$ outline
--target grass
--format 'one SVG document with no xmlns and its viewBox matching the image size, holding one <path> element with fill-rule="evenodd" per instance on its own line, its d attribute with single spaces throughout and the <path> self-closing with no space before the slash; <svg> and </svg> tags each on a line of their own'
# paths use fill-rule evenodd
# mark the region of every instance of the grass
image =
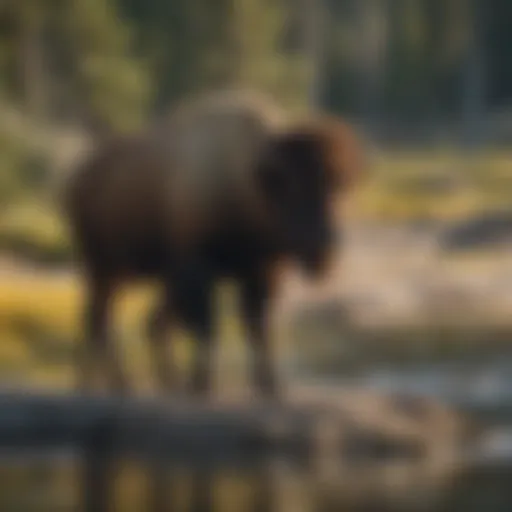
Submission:
<svg viewBox="0 0 512 512">
<path fill-rule="evenodd" d="M 74 275 L 56 276 L 42 271 L 31 275 L 19 274 L 0 280 L 0 375 L 8 381 L 38 386 L 54 386 L 67 388 L 73 384 L 74 357 L 82 330 L 81 316 L 84 296 L 80 281 Z M 465 357 L 480 357 L 510 348 L 510 328 L 483 328 L 443 325 L 426 325 L 394 326 L 366 331 L 355 331 L 331 314 L 311 318 L 300 315 L 285 335 L 286 341 L 309 366 L 320 368 L 326 365 L 333 371 L 342 373 L 347 365 L 355 367 L 350 348 L 347 357 L 342 355 L 343 343 L 347 341 L 366 362 L 390 360 L 397 362 L 411 360 L 429 361 Z M 154 289 L 142 285 L 127 290 L 119 295 L 114 319 L 119 353 L 132 381 L 141 389 L 152 388 L 151 361 L 144 329 L 146 316 L 155 299 Z M 233 290 L 228 287 L 220 290 L 218 309 L 220 320 L 218 331 L 222 345 L 231 352 L 242 348 L 243 332 L 236 313 Z M 190 341 L 186 333 L 177 330 L 177 357 L 182 371 L 187 368 L 192 353 Z M 483 262 L 465 257 L 458 262 L 462 267 L 476 269 Z M 456 260 L 452 259 L 449 264 L 451 269 L 459 271 Z"/>
<path fill-rule="evenodd" d="M 0 372 L 4 377 L 37 384 L 65 386 L 71 385 L 74 353 L 81 338 L 82 324 L 83 290 L 79 281 L 73 276 L 57 277 L 40 272 L 35 275 L 12 277 L 0 281 Z M 155 300 L 155 290 L 148 286 L 140 285 L 121 292 L 117 300 L 114 316 L 116 339 L 123 362 L 134 379 L 144 387 L 149 385 L 150 361 L 146 342 L 145 325 L 147 315 Z M 235 345 L 241 337 L 239 323 L 232 311 L 232 295 L 230 289 L 220 290 L 221 309 L 228 311 L 220 316 L 219 337 Z M 177 339 L 177 358 L 183 369 L 189 365 L 191 354 L 191 345 L 185 332 L 178 330 L 174 335 Z"/>
<path fill-rule="evenodd" d="M 40 201 L 25 202 L 6 208 L 0 216 L 0 251 L 9 252 L 35 262 L 46 264 L 60 264 L 68 261 L 71 255 L 71 249 L 68 235 L 62 218 L 48 202 Z"/>
<path fill-rule="evenodd" d="M 359 213 L 366 218 L 392 222 L 419 219 L 432 219 L 446 221 L 458 219 L 490 208 L 509 207 L 512 194 L 512 175 L 511 170 L 512 154 L 500 152 L 482 152 L 477 155 L 465 155 L 452 151 L 438 151 L 425 154 L 403 152 L 383 155 L 376 158 L 370 178 L 358 194 Z M 440 180 L 455 180 L 454 187 L 441 189 L 429 186 L 429 182 L 436 178 Z"/>
</svg>

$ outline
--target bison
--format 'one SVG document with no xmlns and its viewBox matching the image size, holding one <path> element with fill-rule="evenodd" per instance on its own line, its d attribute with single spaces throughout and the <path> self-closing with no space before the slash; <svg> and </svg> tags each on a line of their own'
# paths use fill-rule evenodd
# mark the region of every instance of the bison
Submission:
<svg viewBox="0 0 512 512">
<path fill-rule="evenodd" d="M 165 389 L 172 389 L 175 374 L 171 357 L 164 352 L 169 326 L 178 321 L 193 334 L 198 348 L 192 370 L 191 392 L 206 397 L 212 385 L 211 353 L 213 344 L 212 291 L 217 280 L 228 277 L 236 280 L 241 292 L 241 312 L 254 357 L 253 376 L 255 385 L 264 396 L 277 396 L 280 389 L 271 354 L 267 316 L 279 277 L 278 264 L 284 259 L 296 260 L 311 278 L 325 275 L 336 240 L 336 225 L 332 207 L 351 188 L 361 167 L 361 151 L 352 129 L 340 120 L 323 116 L 312 116 L 292 121 L 264 97 L 245 92 L 221 91 L 196 98 L 175 109 L 170 116 L 139 133 L 115 137 L 103 143 L 71 176 L 65 189 L 65 209 L 75 247 L 82 262 L 87 291 L 84 319 L 86 353 L 79 363 L 79 388 L 89 388 L 94 361 L 100 358 L 106 366 L 113 390 L 127 391 L 127 381 L 112 348 L 110 329 L 111 307 L 118 287 L 136 278 L 154 278 L 162 285 L 162 296 L 148 320 L 148 336 L 159 382 Z"/>
</svg>

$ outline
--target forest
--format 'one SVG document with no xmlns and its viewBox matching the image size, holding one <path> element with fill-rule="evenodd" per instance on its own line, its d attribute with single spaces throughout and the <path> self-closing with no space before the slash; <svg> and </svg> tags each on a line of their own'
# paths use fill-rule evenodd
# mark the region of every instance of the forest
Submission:
<svg viewBox="0 0 512 512">
<path fill-rule="evenodd" d="M 260 88 L 295 106 L 311 101 L 341 114 L 374 119 L 445 122 L 480 109 L 487 112 L 504 106 L 512 98 L 512 66 L 508 63 L 512 41 L 506 22 L 512 18 L 512 6 L 508 0 L 257 0 L 53 0 L 4 0 L 0 8 L 0 89 L 3 101 L 21 107 L 26 113 L 52 121 L 81 124 L 91 129 L 124 129 L 172 104 L 184 95 L 213 86 L 240 84 Z"/>
<path fill-rule="evenodd" d="M 321 108 L 345 117 L 357 124 L 386 157 L 377 163 L 377 179 L 364 196 L 360 207 L 367 216 L 395 219 L 466 213 L 488 204 L 509 201 L 505 159 L 501 153 L 512 140 L 512 67 L 509 62 L 512 38 L 507 22 L 512 18 L 512 4 L 507 0 L 52 0 L 2 0 L 0 10 L 0 247 L 47 260 L 60 259 L 68 250 L 53 211 L 54 201 L 52 185 L 60 171 L 67 171 L 86 141 L 100 139 L 111 132 L 130 131 L 163 114 L 185 96 L 216 87 L 233 86 L 251 87 L 268 93 L 289 109 Z M 462 181 L 476 178 L 476 190 L 433 203 L 422 184 L 441 169 L 461 170 Z M 461 161 L 461 149 L 496 148 L 481 160 Z M 400 183 L 403 172 L 418 179 L 413 183 Z M 399 149 L 410 154 L 398 157 Z"/>
</svg>

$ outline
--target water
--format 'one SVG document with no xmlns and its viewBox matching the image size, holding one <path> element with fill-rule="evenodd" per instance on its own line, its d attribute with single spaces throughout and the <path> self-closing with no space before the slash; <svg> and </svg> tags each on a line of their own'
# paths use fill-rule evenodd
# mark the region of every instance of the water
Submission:
<svg viewBox="0 0 512 512">
<path fill-rule="evenodd" d="M 488 421 L 512 424 L 512 359 L 508 356 L 499 358 L 495 357 L 482 361 L 455 361 L 432 363 L 400 363 L 372 364 L 366 369 L 357 372 L 357 374 L 344 377 L 338 375 L 320 376 L 300 376 L 301 381 L 307 380 L 311 385 L 316 383 L 324 387 L 336 388 L 341 385 L 345 388 L 368 389 L 437 398 L 443 402 L 471 412 Z M 292 368 L 292 372 L 299 373 Z"/>
<path fill-rule="evenodd" d="M 383 512 L 510 512 L 512 508 L 512 368 L 510 361 L 500 360 L 474 366 L 447 364 L 415 366 L 382 366 L 344 381 L 337 379 L 322 379 L 322 385 L 367 387 L 437 397 L 447 402 L 467 409 L 490 426 L 483 440 L 453 465 L 429 467 L 413 461 L 366 462 L 340 467 L 329 474 L 292 466 L 288 461 L 270 460 L 252 469 L 187 468 L 146 464 L 126 458 L 116 458 L 106 467 L 78 452 L 72 450 L 37 454 L 0 454 L 0 511 L 5 512 L 58 512 L 83 510 L 128 512 L 133 511 L 155 511 L 284 512 L 370 511 Z M 101 501 L 106 495 L 109 501 L 101 509 Z"/>
<path fill-rule="evenodd" d="M 512 466 L 498 462 L 477 464 L 467 469 L 458 469 L 436 477 L 418 468 L 394 466 L 375 468 L 355 468 L 335 482 L 323 482 L 310 475 L 276 464 L 250 472 L 224 471 L 201 472 L 176 468 L 157 471 L 128 460 L 117 460 L 115 475 L 108 486 L 109 506 L 104 510 L 135 511 L 220 511 L 224 512 L 265 511 L 283 512 L 334 511 L 446 512 L 509 512 L 512 508 Z M 84 510 L 83 468 L 78 457 L 71 457 L 67 460 L 26 461 L 16 464 L 12 461 L 0 467 L 0 509 L 4 512 L 43 512 Z M 99 505 L 89 510 L 102 510 Z"/>
</svg>

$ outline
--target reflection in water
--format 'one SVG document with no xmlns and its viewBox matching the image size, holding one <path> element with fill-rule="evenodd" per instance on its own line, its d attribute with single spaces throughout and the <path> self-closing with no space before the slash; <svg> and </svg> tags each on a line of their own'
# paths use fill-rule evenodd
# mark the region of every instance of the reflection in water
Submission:
<svg viewBox="0 0 512 512">
<path fill-rule="evenodd" d="M 89 511 L 208 512 L 325 512 L 329 511 L 452 512 L 509 512 L 512 508 L 512 467 L 503 465 L 475 467 L 447 472 L 441 477 L 434 478 L 423 468 L 387 464 L 380 467 L 371 466 L 344 470 L 334 480 L 323 480 L 313 473 L 290 467 L 278 460 L 246 471 L 222 470 L 211 467 L 189 469 L 160 463 L 143 465 L 127 459 L 110 460 L 89 454 L 86 460 L 79 458 L 73 461 L 27 462 L 5 461 L 0 469 L 0 510 L 4 512 Z"/>
<path fill-rule="evenodd" d="M 255 458 L 243 457 L 236 459 L 194 458 L 196 466 L 183 466 L 168 458 L 158 443 L 158 453 L 141 450 L 137 459 L 115 452 L 115 422 L 98 422 L 98 428 L 88 429 L 86 443 L 82 451 L 63 458 L 53 453 L 38 461 L 30 450 L 27 458 L 16 453 L 8 459 L 0 453 L 0 512 L 60 512 L 81 510 L 85 512 L 208 512 L 360 512 L 508 512 L 512 510 L 512 472 L 511 457 L 496 457 L 506 454 L 511 441 L 510 428 L 504 428 L 499 435 L 487 436 L 487 443 L 480 442 L 477 450 L 468 454 L 466 467 L 448 458 L 426 458 L 398 450 L 383 450 L 378 443 L 371 444 L 372 437 L 347 436 L 343 455 L 324 453 L 325 457 L 289 458 L 282 452 L 270 451 L 270 455 Z"/>
</svg>

